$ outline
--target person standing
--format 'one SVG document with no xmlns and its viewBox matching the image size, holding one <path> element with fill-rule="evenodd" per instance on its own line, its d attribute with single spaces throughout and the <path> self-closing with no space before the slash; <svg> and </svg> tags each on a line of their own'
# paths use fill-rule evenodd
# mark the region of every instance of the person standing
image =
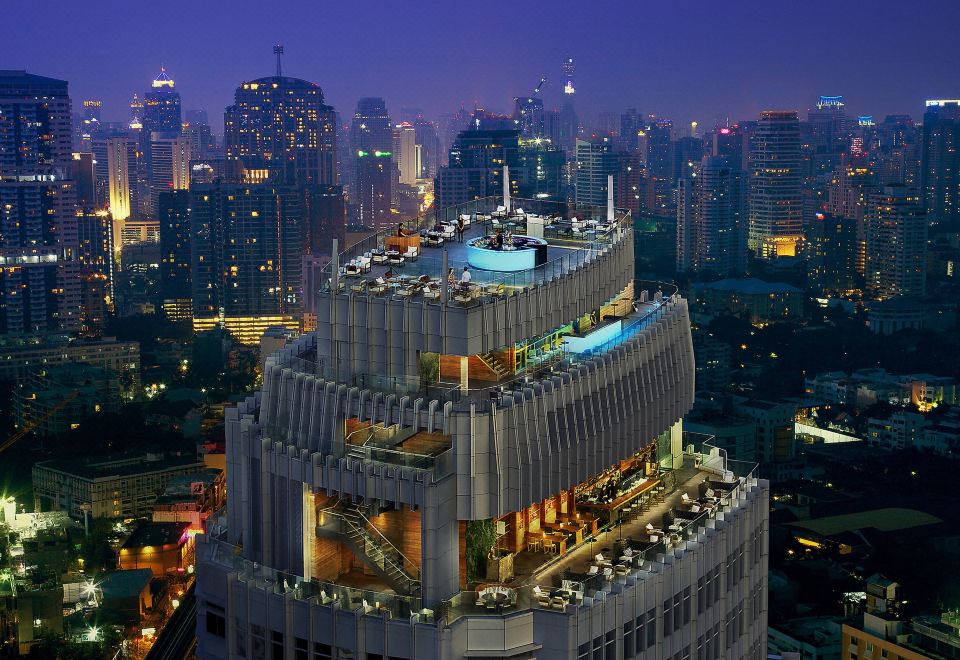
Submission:
<svg viewBox="0 0 960 660">
<path fill-rule="evenodd" d="M 464 231 L 465 227 L 464 222 L 462 217 L 458 217 L 457 221 L 456 230 L 457 235 L 458 239 L 458 242 L 462 243 L 463 241 Z"/>
</svg>

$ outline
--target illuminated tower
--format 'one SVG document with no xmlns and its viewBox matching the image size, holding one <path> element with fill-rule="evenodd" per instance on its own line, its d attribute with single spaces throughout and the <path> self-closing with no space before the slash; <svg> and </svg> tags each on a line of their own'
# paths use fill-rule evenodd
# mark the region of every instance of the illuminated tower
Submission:
<svg viewBox="0 0 960 660">
<path fill-rule="evenodd" d="M 927 221 L 918 195 L 904 185 L 886 185 L 883 190 L 869 196 L 865 215 L 866 251 L 865 277 L 867 291 L 879 300 L 897 296 L 923 296 L 925 288 L 926 262 Z"/>
<path fill-rule="evenodd" d="M 794 111 L 763 111 L 751 140 L 750 163 L 749 229 L 748 245 L 758 258 L 769 259 L 796 255 L 798 244 L 802 239 L 801 145 L 798 116 Z"/>
<path fill-rule="evenodd" d="M 336 114 L 332 107 L 324 103 L 323 91 L 317 83 L 285 76 L 272 76 L 244 82 L 235 90 L 235 103 L 226 109 L 224 117 L 224 146 L 227 159 L 241 161 L 248 170 L 265 170 L 275 182 L 302 184 L 336 184 Z"/>
<path fill-rule="evenodd" d="M 73 166 L 71 105 L 67 82 L 14 70 L 0 70 L 0 265 L 0 334 L 22 335 L 78 329 L 80 320 L 80 285 L 78 251 L 78 228 L 75 210 L 75 191 L 70 177 Z"/>
<path fill-rule="evenodd" d="M 571 96 L 575 94 L 574 80 L 575 66 L 572 58 L 568 58 L 561 64 L 563 91 L 565 95 L 569 95 Z"/>
<path fill-rule="evenodd" d="M 956 228 L 960 222 L 960 100 L 927 100 L 923 123 L 921 181 L 922 200 L 931 221 Z"/>
<path fill-rule="evenodd" d="M 174 88 L 175 84 L 173 79 L 169 76 L 162 66 L 159 75 L 152 81 L 150 90 L 144 94 L 142 122 L 144 131 L 150 140 L 149 133 L 156 132 L 179 134 L 182 128 L 181 97 Z"/>
</svg>

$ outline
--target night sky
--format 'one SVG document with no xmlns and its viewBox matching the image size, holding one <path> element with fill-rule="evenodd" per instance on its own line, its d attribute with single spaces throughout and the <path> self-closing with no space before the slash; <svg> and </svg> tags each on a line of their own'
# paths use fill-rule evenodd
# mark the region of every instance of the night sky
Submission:
<svg viewBox="0 0 960 660">
<path fill-rule="evenodd" d="M 807 110 L 819 94 L 844 94 L 850 114 L 910 113 L 919 118 L 924 98 L 960 97 L 960 63 L 956 46 L 960 4 L 952 0 L 771 2 L 552 0 L 474 1 L 256 2 L 75 0 L 7 1 L 0 4 L 0 68 L 15 68 L 69 80 L 74 103 L 86 97 L 103 99 L 105 120 L 126 120 L 132 92 L 143 93 L 163 63 L 177 83 L 185 109 L 207 109 L 216 132 L 222 131 L 222 112 L 238 82 L 272 74 L 275 67 L 271 49 L 276 41 L 285 44 L 284 73 L 319 82 L 327 99 L 347 118 L 361 95 L 383 96 L 394 116 L 403 107 L 420 107 L 431 117 L 476 103 L 491 110 L 510 111 L 514 95 L 528 93 L 543 74 L 550 79 L 542 92 L 548 107 L 559 104 L 561 58 L 573 57 L 577 66 L 577 109 L 590 121 L 596 113 L 633 107 L 683 122 L 696 119 L 706 126 L 721 118 L 751 118 L 764 108 Z"/>
</svg>

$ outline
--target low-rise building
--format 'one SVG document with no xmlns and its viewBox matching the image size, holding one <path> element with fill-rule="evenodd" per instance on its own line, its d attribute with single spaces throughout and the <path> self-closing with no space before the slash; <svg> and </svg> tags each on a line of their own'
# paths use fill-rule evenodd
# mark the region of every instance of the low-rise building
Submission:
<svg viewBox="0 0 960 660">
<path fill-rule="evenodd" d="M 803 314 L 804 293 L 801 289 L 785 283 L 770 283 L 754 278 L 745 278 L 737 279 L 729 278 L 709 283 L 697 283 L 692 286 L 692 293 L 697 306 L 708 314 L 733 314 L 747 317 L 752 324 L 759 326 L 800 318 Z"/>
<path fill-rule="evenodd" d="M 805 392 L 808 397 L 819 401 L 853 406 L 861 409 L 883 402 L 899 405 L 914 404 L 922 410 L 936 405 L 957 403 L 957 382 L 955 378 L 922 373 L 898 375 L 892 374 L 881 368 L 870 368 L 853 371 L 849 374 L 839 371 L 821 373 L 805 380 Z"/>
<path fill-rule="evenodd" d="M 17 380 L 38 369 L 68 363 L 81 363 L 106 369 L 121 375 L 121 385 L 126 389 L 134 390 L 139 388 L 140 378 L 140 347 L 137 341 L 119 341 L 115 338 L 108 337 L 96 340 L 88 339 L 56 342 L 52 340 L 42 341 L 8 341 L 0 345 L 0 380 Z"/>
<path fill-rule="evenodd" d="M 184 559 L 191 544 L 191 537 L 188 531 L 190 527 L 189 523 L 175 522 L 145 522 L 138 526 L 126 541 L 122 544 L 118 554 L 118 563 L 122 570 L 150 569 L 155 577 L 161 577 L 184 567 Z"/>
<path fill-rule="evenodd" d="M 797 660 L 841 660 L 842 630 L 841 623 L 834 617 L 804 617 L 777 624 L 773 624 L 768 627 L 768 653 L 787 655 L 792 652 Z"/>
<path fill-rule="evenodd" d="M 174 477 L 168 484 L 153 506 L 153 522 L 170 522 L 189 523 L 191 530 L 204 531 L 207 518 L 221 506 L 225 498 L 225 488 L 223 470 L 208 469 L 201 472 Z"/>
<path fill-rule="evenodd" d="M 67 459 L 44 461 L 33 467 L 34 510 L 65 510 L 75 519 L 83 518 L 85 510 L 93 517 L 127 517 L 149 514 L 156 500 L 172 477 L 194 473 L 204 468 L 204 464 L 193 455 L 132 453 L 84 460 Z"/>
</svg>

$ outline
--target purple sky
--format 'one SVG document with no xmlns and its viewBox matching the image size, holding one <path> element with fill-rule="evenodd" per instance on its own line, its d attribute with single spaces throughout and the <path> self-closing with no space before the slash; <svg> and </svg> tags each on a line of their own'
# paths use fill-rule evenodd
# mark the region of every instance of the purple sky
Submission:
<svg viewBox="0 0 960 660">
<path fill-rule="evenodd" d="M 12 0 L 0 8 L 0 68 L 18 68 L 69 80 L 73 99 L 102 98 L 105 119 L 127 119 L 130 95 L 145 90 L 163 62 L 177 83 L 185 109 L 206 108 L 217 133 L 222 128 L 222 111 L 238 82 L 273 73 L 272 45 L 279 41 L 285 45 L 284 73 L 320 82 L 328 101 L 349 117 L 359 96 L 382 95 L 395 116 L 403 106 L 421 107 L 431 116 L 477 102 L 489 109 L 508 111 L 513 96 L 529 92 L 543 74 L 549 78 L 543 94 L 548 105 L 558 103 L 560 59 L 570 55 L 577 64 L 577 108 L 586 117 L 631 106 L 682 122 L 697 119 L 706 127 L 721 117 L 750 118 L 768 106 L 805 111 L 820 94 L 845 94 L 850 114 L 921 113 L 924 98 L 960 97 L 960 67 L 955 44 L 960 4 L 951 0 L 759 2 L 750 0 L 721 3 L 702 0 L 648 2 L 633 0 L 393 1 L 369 0 L 357 2 L 192 1 L 48 0 L 42 3 Z"/>
</svg>

